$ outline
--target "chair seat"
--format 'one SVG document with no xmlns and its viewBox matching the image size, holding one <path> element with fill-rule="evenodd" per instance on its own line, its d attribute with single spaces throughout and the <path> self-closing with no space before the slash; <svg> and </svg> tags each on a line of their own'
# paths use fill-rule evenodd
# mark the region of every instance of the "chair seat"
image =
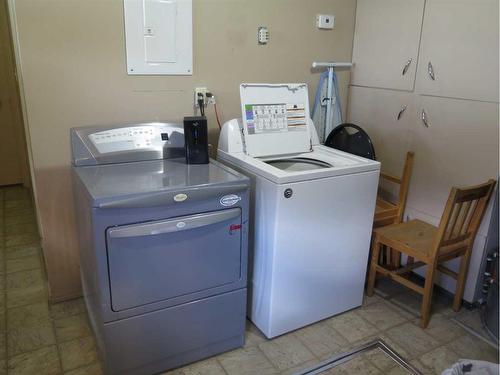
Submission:
<svg viewBox="0 0 500 375">
<path fill-rule="evenodd" d="M 431 253 L 433 242 L 437 234 L 437 228 L 434 226 L 420 220 L 412 220 L 405 223 L 395 224 L 374 229 L 374 234 L 378 237 L 380 242 L 397 250 L 420 260 L 425 260 L 431 257 L 430 251 Z"/>
</svg>

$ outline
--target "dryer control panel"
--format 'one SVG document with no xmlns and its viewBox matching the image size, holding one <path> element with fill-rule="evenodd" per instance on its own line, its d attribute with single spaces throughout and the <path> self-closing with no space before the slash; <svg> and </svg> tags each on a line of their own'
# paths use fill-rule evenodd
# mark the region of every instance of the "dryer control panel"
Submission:
<svg viewBox="0 0 500 375">
<path fill-rule="evenodd" d="M 157 122 L 99 127 L 87 127 L 71 129 L 71 140 L 73 151 L 73 165 L 90 165 L 136 161 L 161 159 L 173 157 L 181 157 L 180 152 L 184 147 L 184 135 L 182 125 L 175 123 L 164 123 Z"/>
<path fill-rule="evenodd" d="M 101 153 L 121 151 L 140 149 L 155 146 L 169 140 L 169 133 L 166 128 L 162 134 L 161 131 L 163 130 L 153 126 L 137 126 L 106 130 L 90 134 L 89 137 L 95 146 Z"/>
</svg>

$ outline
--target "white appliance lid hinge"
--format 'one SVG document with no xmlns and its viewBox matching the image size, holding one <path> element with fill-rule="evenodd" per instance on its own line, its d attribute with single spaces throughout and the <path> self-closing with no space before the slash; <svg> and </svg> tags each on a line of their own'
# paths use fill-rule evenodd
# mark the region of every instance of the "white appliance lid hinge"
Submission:
<svg viewBox="0 0 500 375">
<path fill-rule="evenodd" d="M 246 155 L 247 153 L 246 143 L 245 136 L 243 126 L 240 126 L 239 129 L 240 129 L 241 137 L 243 151 Z"/>
</svg>

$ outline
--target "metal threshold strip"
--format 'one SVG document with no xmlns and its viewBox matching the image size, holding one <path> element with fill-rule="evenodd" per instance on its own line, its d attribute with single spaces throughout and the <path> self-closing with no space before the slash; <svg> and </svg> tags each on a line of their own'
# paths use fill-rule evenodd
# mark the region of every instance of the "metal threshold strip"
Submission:
<svg viewBox="0 0 500 375">
<path fill-rule="evenodd" d="M 294 375 L 313 375 L 320 374 L 327 370 L 349 361 L 355 357 L 365 352 L 377 349 L 381 350 L 398 365 L 407 371 L 410 375 L 421 375 L 423 374 L 408 363 L 393 349 L 381 339 L 379 338 L 357 347 L 349 351 L 330 358 L 317 364 L 310 368 L 294 373 Z"/>
</svg>

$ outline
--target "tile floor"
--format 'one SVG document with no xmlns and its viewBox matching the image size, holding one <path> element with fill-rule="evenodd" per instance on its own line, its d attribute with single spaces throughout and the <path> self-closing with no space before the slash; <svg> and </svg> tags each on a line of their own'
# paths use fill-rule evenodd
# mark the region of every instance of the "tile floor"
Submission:
<svg viewBox="0 0 500 375">
<path fill-rule="evenodd" d="M 266 340 L 251 323 L 247 323 L 246 342 L 245 347 L 166 373 L 170 375 L 244 375 L 289 374 L 378 337 L 384 340 L 425 374 L 440 374 L 442 370 L 460 358 L 480 359 L 498 362 L 498 350 L 460 327 L 452 319 L 458 315 L 452 311 L 450 298 L 437 294 L 430 326 L 425 331 L 418 327 L 418 311 L 419 297 L 390 282 L 379 283 L 376 296 L 365 299 L 362 307 L 304 328 L 272 340 Z M 73 374 L 101 374 L 101 368 L 82 299 L 48 305 L 46 281 L 38 235 L 29 192 L 21 187 L 0 188 L 0 332 L 0 374 Z M 381 351 L 374 350 L 326 373 L 331 375 L 355 374 L 360 375 L 403 374 Z"/>
<path fill-rule="evenodd" d="M 495 346 L 499 343 L 491 336 L 489 331 L 483 325 L 481 321 L 481 313 L 480 309 L 462 309 L 459 313 L 455 314 L 452 320 L 461 326 L 465 329 L 469 331 L 473 331 L 480 336 L 486 341 Z"/>
</svg>

